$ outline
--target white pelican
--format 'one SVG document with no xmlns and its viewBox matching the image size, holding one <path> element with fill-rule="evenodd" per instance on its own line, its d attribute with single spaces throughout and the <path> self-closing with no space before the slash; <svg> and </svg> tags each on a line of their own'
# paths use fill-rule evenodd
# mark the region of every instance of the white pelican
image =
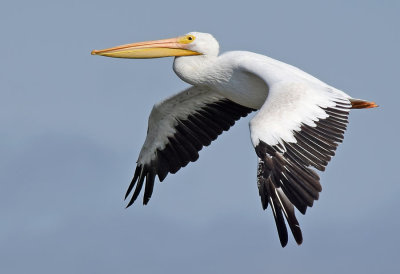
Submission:
<svg viewBox="0 0 400 274">
<path fill-rule="evenodd" d="M 288 243 L 288 234 L 284 219 L 284 216 L 298 245 L 303 241 L 301 229 L 295 215 L 294 206 L 303 214 L 318 199 L 321 188 L 318 175 L 313 168 L 323 171 L 333 155 L 339 142 L 343 141 L 343 135 L 347 125 L 349 112 L 351 108 L 370 108 L 378 106 L 373 102 L 356 99 L 295 67 L 259 54 L 243 51 L 233 51 L 219 55 L 219 44 L 213 36 L 207 33 L 192 32 L 176 38 L 128 44 L 101 50 L 93 50 L 91 54 L 120 58 L 153 58 L 175 56 L 173 67 L 176 74 L 192 86 L 155 105 L 149 117 L 147 137 L 141 150 L 134 175 L 126 194 L 125 200 L 136 186 L 127 208 L 137 199 L 145 181 L 143 204 L 147 204 L 152 194 L 156 174 L 160 182 L 164 180 L 168 173 L 175 173 L 190 162 L 196 161 L 203 146 L 207 146 L 223 132 L 228 130 L 237 120 L 253 111 L 259 111 L 250 122 L 250 130 L 251 140 L 258 158 L 257 183 L 263 209 L 271 205 L 282 247 Z"/>
</svg>

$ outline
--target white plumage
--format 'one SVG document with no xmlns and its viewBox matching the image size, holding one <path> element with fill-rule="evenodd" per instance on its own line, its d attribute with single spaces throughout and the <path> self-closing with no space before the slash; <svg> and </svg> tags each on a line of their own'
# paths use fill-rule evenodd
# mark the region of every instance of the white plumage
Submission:
<svg viewBox="0 0 400 274">
<path fill-rule="evenodd" d="M 128 205 L 133 204 L 145 184 L 143 203 L 147 204 L 152 194 L 156 175 L 161 182 L 170 173 L 175 173 L 190 162 L 198 159 L 198 152 L 202 147 L 210 144 L 218 135 L 227 130 L 239 119 L 254 111 L 259 111 L 250 122 L 250 133 L 252 142 L 259 160 L 258 166 L 257 183 L 262 204 L 265 210 L 270 203 L 273 212 L 282 246 L 287 245 L 288 237 L 284 216 L 297 243 L 302 244 L 302 234 L 294 212 L 295 206 L 303 215 L 318 197 L 322 189 L 317 175 L 313 168 L 323 171 L 333 155 L 338 143 L 342 141 L 350 108 L 375 108 L 375 103 L 351 98 L 345 93 L 328 85 L 314 77 L 295 67 L 262 55 L 243 51 L 235 51 L 219 55 L 219 45 L 211 34 L 192 32 L 184 36 L 168 39 L 130 44 L 92 52 L 92 54 L 123 58 L 150 58 L 175 56 L 173 69 L 182 80 L 193 86 L 155 105 L 150 115 L 147 136 L 138 159 L 134 177 L 128 189 L 126 197 L 135 189 Z"/>
</svg>

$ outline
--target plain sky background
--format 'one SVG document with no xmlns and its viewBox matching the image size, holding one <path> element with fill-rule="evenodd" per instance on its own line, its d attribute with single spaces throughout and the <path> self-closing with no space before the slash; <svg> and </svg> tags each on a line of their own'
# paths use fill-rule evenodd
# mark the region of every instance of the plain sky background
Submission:
<svg viewBox="0 0 400 274">
<path fill-rule="evenodd" d="M 3 1 L 0 13 L 0 273 L 332 273 L 394 273 L 400 270 L 400 245 L 399 114 L 400 1 L 393 1 L 152 1 L 41 1 Z M 147 118 L 154 103 L 188 86 L 172 72 L 172 58 L 148 60 L 125 60 L 91 56 L 89 51 L 126 43 L 174 37 L 191 31 L 211 32 L 220 42 L 221 51 L 248 50 L 264 54 L 299 67 L 356 98 L 372 100 L 381 106 L 377 109 L 352 111 L 346 138 L 321 178 L 324 192 L 305 216 L 297 213 L 303 231 L 304 243 L 298 247 L 291 236 L 287 248 L 281 248 L 271 210 L 262 211 L 256 184 L 256 157 L 249 138 L 248 122 L 253 115 L 243 119 L 200 153 L 200 159 L 155 186 L 155 191 L 148 207 L 139 203 L 126 210 L 123 196 L 133 174 L 137 157 L 146 134 Z"/>
</svg>

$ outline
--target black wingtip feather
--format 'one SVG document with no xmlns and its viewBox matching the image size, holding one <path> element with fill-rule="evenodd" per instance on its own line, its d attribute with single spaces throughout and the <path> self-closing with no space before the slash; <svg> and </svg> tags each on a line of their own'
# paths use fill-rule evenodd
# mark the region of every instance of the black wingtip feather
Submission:
<svg viewBox="0 0 400 274">
<path fill-rule="evenodd" d="M 155 172 L 153 171 L 149 171 L 147 174 L 146 178 L 146 182 L 144 194 L 143 199 L 143 204 L 146 205 L 149 201 L 151 197 L 153 192 L 155 176 Z"/>
<path fill-rule="evenodd" d="M 135 201 L 137 198 L 142 188 L 146 173 L 145 169 L 143 168 L 141 171 L 136 188 L 129 203 L 128 203 L 127 207 L 131 206 Z"/>
<path fill-rule="evenodd" d="M 136 165 L 138 166 L 136 167 L 133 179 L 132 179 L 130 184 L 127 190 L 125 195 L 124 200 L 126 200 L 126 199 L 129 195 L 135 185 L 138 178 L 140 174 L 141 170 L 142 169 L 140 165 Z"/>
<path fill-rule="evenodd" d="M 157 168 L 157 174 L 160 181 L 161 182 L 165 179 L 168 173 L 169 169 L 169 164 L 167 160 L 163 154 L 160 150 L 157 150 L 157 159 L 158 160 L 154 161 L 154 164 Z"/>
<path fill-rule="evenodd" d="M 279 202 L 281 203 L 282 211 L 283 209 L 288 224 L 294 237 L 296 242 L 300 245 L 303 241 L 302 232 L 300 228 L 300 226 L 296 217 L 295 214 L 294 208 L 292 204 L 285 194 L 282 190 L 278 189 L 277 192 L 278 197 L 279 195 Z"/>
</svg>

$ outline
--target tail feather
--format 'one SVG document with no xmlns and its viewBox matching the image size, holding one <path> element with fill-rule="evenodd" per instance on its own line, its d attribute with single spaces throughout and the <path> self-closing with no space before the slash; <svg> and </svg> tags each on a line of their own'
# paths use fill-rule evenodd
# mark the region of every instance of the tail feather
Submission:
<svg viewBox="0 0 400 274">
<path fill-rule="evenodd" d="M 371 102 L 359 99 L 349 99 L 349 102 L 350 100 L 352 107 L 350 108 L 355 109 L 372 108 L 378 107 L 378 106 L 375 102 Z"/>
</svg>

